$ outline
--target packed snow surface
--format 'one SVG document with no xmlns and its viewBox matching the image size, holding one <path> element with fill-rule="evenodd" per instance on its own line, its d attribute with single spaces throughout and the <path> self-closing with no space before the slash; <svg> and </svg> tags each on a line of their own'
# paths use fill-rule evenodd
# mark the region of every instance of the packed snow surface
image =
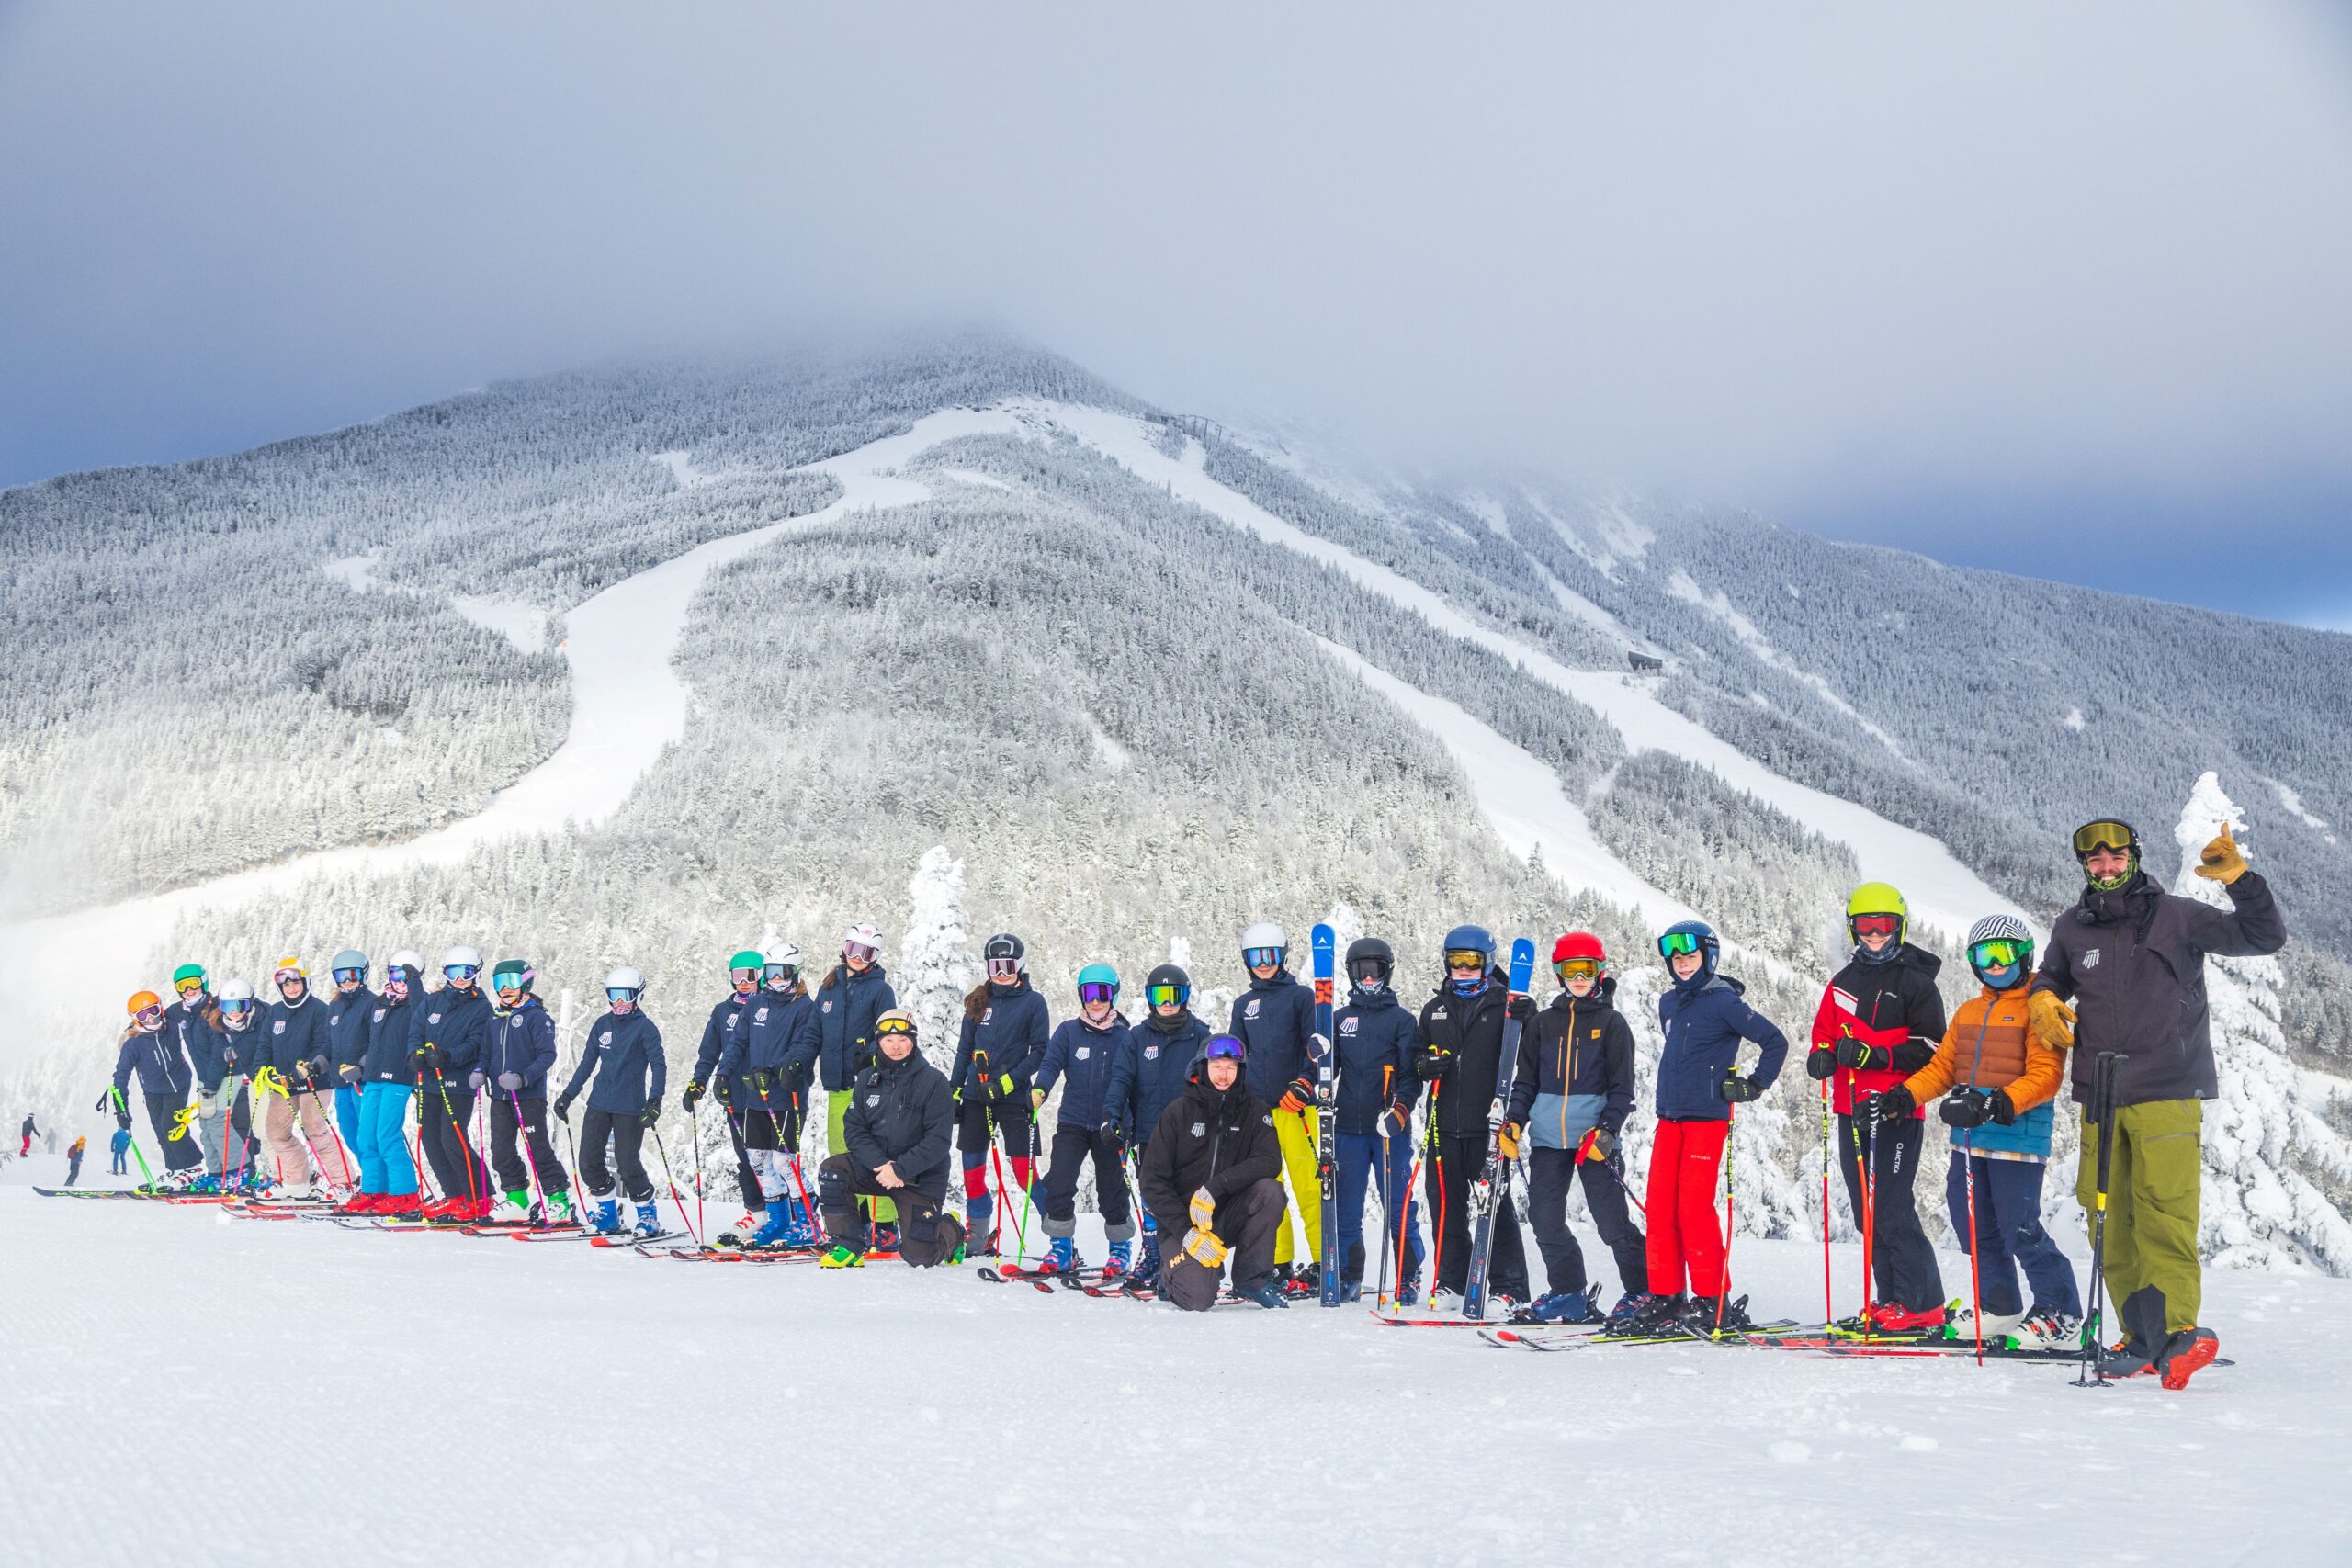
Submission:
<svg viewBox="0 0 2352 1568">
<path fill-rule="evenodd" d="M 0 1366 L 11 1399 L 0 1447 L 8 1562 L 465 1563 L 869 1562 L 1671 1563 L 1805 1568 L 1912 1562 L 2339 1564 L 2352 1559 L 2352 1413 L 2339 1395 L 2350 1284 L 2302 1275 L 2209 1274 L 2209 1313 L 2236 1366 L 2208 1370 L 2180 1394 L 2143 1381 L 2079 1391 L 2060 1366 L 1854 1359 L 1700 1345 L 1536 1354 L 1486 1346 L 1467 1330 L 1384 1327 L 1360 1308 L 1209 1313 L 983 1283 L 971 1269 L 679 1263 L 570 1243 L 350 1231 L 325 1222 L 236 1220 L 202 1207 L 55 1201 L 2 1186 L 0 1216 L 16 1288 Z M 1734 1261 L 1763 1310 L 1812 1317 L 1821 1305 L 1818 1250 L 1741 1238 Z M 1838 1248 L 1838 1288 L 1852 1292 L 1856 1256 Z M 1100 1232 L 1083 1216 L 1081 1254 L 1100 1258 Z"/>
</svg>

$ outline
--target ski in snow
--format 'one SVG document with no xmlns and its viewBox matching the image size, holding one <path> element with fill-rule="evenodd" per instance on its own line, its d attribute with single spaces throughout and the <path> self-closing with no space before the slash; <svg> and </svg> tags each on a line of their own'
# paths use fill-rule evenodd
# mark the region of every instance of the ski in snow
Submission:
<svg viewBox="0 0 2352 1568">
<path fill-rule="evenodd" d="M 1463 1315 L 1472 1323 L 1485 1319 L 1488 1293 L 1487 1277 L 1497 1205 L 1508 1202 L 1510 1166 L 1500 1154 L 1498 1140 L 1510 1089 L 1516 1068 L 1521 1028 L 1521 1020 L 1507 1013 L 1502 1032 L 1496 1086 L 1488 1114 L 1488 1140 L 1486 1162 L 1469 1194 L 1472 1226 L 1472 1249 L 1463 1301 Z M 1530 993 L 1535 950 L 1532 942 L 1521 937 L 1512 943 L 1509 971 L 1509 994 L 1511 1003 Z"/>
<path fill-rule="evenodd" d="M 1316 1036 L 1319 1044 L 1316 1095 L 1317 1109 L 1317 1155 L 1319 1201 L 1320 1303 L 1326 1308 L 1340 1305 L 1340 1280 L 1337 1241 L 1339 1224 L 1336 1181 L 1335 1125 L 1336 1060 L 1334 1021 L 1336 964 L 1336 932 L 1328 923 L 1317 923 L 1311 932 Z"/>
</svg>

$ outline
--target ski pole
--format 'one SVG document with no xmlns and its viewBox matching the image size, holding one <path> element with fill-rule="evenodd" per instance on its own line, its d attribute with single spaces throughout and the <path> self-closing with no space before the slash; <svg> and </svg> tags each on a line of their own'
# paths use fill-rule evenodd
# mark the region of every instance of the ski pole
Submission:
<svg viewBox="0 0 2352 1568">
<path fill-rule="evenodd" d="M 658 1125 L 650 1123 L 647 1129 L 653 1140 L 657 1154 L 663 1166 L 665 1183 L 669 1188 L 673 1200 L 698 1248 L 702 1246 L 701 1234 L 693 1222 L 686 1220 L 686 1210 L 675 1181 L 673 1169 L 659 1137 Z M 697 1148 L 699 1151 L 698 1125 L 697 1122 Z"/>
<path fill-rule="evenodd" d="M 697 1102 L 696 1108 L 689 1111 L 690 1128 L 692 1132 L 695 1155 L 695 1188 L 696 1195 L 696 1224 L 689 1226 L 690 1233 L 695 1234 L 699 1246 L 699 1225 L 707 1222 L 704 1209 L 706 1173 L 704 1169 L 705 1157 L 702 1146 Z"/>
<path fill-rule="evenodd" d="M 2093 1076 L 2092 1122 L 2098 1129 L 2098 1146 L 2095 1162 L 2095 1206 L 2092 1224 L 2091 1303 L 2084 1331 L 2082 1368 L 2073 1387 L 2110 1387 L 2096 1361 L 2097 1348 L 2104 1337 L 2102 1321 L 2104 1303 L 2104 1234 L 2113 1138 L 2113 1087 L 2120 1058 L 2117 1053 L 2101 1053 L 2096 1057 Z"/>
<path fill-rule="evenodd" d="M 1627 1201 L 1647 1227 L 1646 1210 L 1640 1198 L 1634 1193 L 1620 1170 L 1613 1156 L 1602 1158 L 1598 1162 L 1615 1182 Z M 1580 1151 L 1576 1158 L 1578 1166 L 1589 1162 Z"/>
<path fill-rule="evenodd" d="M 1730 1265 L 1733 1239 L 1735 1234 L 1734 1134 L 1736 1127 L 1736 1104 L 1727 1103 L 1723 1163 L 1725 1195 L 1725 1224 L 1723 1265 L 1719 1274 L 1714 1331 L 1720 1336 L 1724 1307 L 1730 1287 Z"/>
<path fill-rule="evenodd" d="M 483 1201 L 482 1194 L 477 1190 L 476 1168 L 479 1161 L 467 1139 L 465 1127 L 456 1114 L 448 1094 L 446 1077 L 436 1066 L 435 1072 L 439 1097 L 458 1144 L 458 1155 L 463 1166 L 469 1210 L 480 1208 Z"/>
<path fill-rule="evenodd" d="M 790 1167 L 807 1221 L 813 1227 L 817 1222 L 817 1211 L 808 1195 L 805 1181 L 800 1146 L 801 1139 L 805 1133 L 805 1119 L 798 1093 L 795 1091 L 792 1097 L 796 1134 L 791 1140 Z"/>
<path fill-rule="evenodd" d="M 1969 1226 L 1969 1254 L 1971 1264 L 1972 1299 L 1977 1365 L 1982 1366 L 1984 1353 L 1983 1317 L 1976 1202 L 1974 1195 L 1973 1127 L 1963 1136 L 1964 1182 Z M 1972 1060 L 1966 1092 L 1974 1095 L 1985 1032 L 1989 1028 L 1990 1008 L 1985 1010 Z"/>
<path fill-rule="evenodd" d="M 152 1192 L 156 1187 L 152 1170 L 145 1159 L 135 1133 L 130 1137 L 129 1145 L 141 1168 L 145 1188 Z M 117 1086 L 110 1085 L 110 1091 L 119 1112 L 127 1121 L 130 1115 L 122 1089 Z"/>
<path fill-rule="evenodd" d="M 1025 1245 L 1025 1228 L 1034 1196 L 1035 1162 L 1037 1146 L 1035 1109 L 1033 1105 L 1029 1113 L 1028 1162 L 1031 1174 L 1024 1179 L 1023 1201 L 1021 1215 L 1016 1226 L 1016 1266 Z M 1015 1160 L 1015 1177 L 1020 1176 L 1021 1161 Z M 1001 1190 L 1001 1175 L 1000 1171 L 1000 1186 Z"/>
<path fill-rule="evenodd" d="M 524 1122 L 517 1090 L 509 1089 L 510 1103 L 515 1122 L 514 1138 L 524 1156 L 534 1198 L 534 1205 L 538 1211 L 542 1224 L 545 1221 L 547 1197 L 546 1190 L 537 1171 L 535 1157 Z"/>
<path fill-rule="evenodd" d="M 1392 1308 L 1396 1303 L 1394 1297 L 1400 1296 L 1410 1253 L 1408 1237 L 1415 1187 L 1419 1180 L 1423 1164 L 1421 1156 L 1418 1152 L 1410 1168 L 1400 1203 L 1396 1206 L 1396 1290 L 1392 1293 Z"/>
<path fill-rule="evenodd" d="M 1821 1172 L 1822 1236 L 1824 1265 L 1825 1325 L 1835 1322 L 1831 1261 L 1831 1217 L 1829 1179 L 1832 1141 L 1832 1111 L 1829 1080 L 1825 1078 L 1820 1081 L 1821 1127 Z"/>
</svg>

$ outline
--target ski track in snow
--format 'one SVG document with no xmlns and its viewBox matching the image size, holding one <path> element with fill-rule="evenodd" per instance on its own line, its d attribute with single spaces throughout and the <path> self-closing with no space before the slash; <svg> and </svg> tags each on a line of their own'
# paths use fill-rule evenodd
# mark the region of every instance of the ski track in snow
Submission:
<svg viewBox="0 0 2352 1568">
<path fill-rule="evenodd" d="M 1634 679 L 1608 671 L 1577 671 L 1466 615 L 1437 593 L 1335 543 L 1312 536 L 1265 511 L 1257 502 L 1205 475 L 1204 450 L 1189 441 L 1182 458 L 1170 458 L 1156 449 L 1142 421 L 1107 411 L 1057 404 L 1028 406 L 1141 478 L 1262 539 L 1336 568 L 1366 589 L 1418 615 L 1440 630 L 1487 649 L 1599 713 L 1617 729 L 1630 750 L 1663 750 L 1688 760 L 1855 852 L 1866 877 L 1893 881 L 1904 889 L 1916 919 L 1958 939 L 1975 919 L 1997 911 L 2026 918 L 2021 908 L 1997 894 L 1931 836 L 1890 821 L 1864 807 L 1781 776 L 1662 703 Z"/>
<path fill-rule="evenodd" d="M 52 1201 L 5 1185 L 0 1204 L 16 1283 L 0 1361 L 11 1415 L 0 1458 L 8 1562 L 232 1562 L 257 1564 L 741 1562 L 792 1555 L 814 1562 L 1088 1564 L 1137 1554 L 1152 1563 L 1702 1563 L 1740 1568 L 1878 1568 L 1890 1562 L 2342 1564 L 2352 1551 L 2352 1512 L 2339 1482 L 2352 1442 L 2336 1369 L 2352 1284 L 2308 1275 L 2208 1272 L 2208 1318 L 2236 1361 L 2171 1394 L 2148 1380 L 2077 1391 L 2064 1366 L 1849 1358 L 1690 1345 L 1537 1355 L 1486 1346 L 1467 1330 L 1384 1327 L 1359 1308 L 1224 1309 L 1204 1315 L 980 1282 L 970 1269 L 683 1264 L 566 1243 L 352 1232 L 321 1222 L 235 1220 L 196 1207 Z M 1740 1282 L 1764 1312 L 1813 1317 L 1822 1303 L 1818 1246 L 1739 1237 Z M 298 1498 L 228 1459 L 257 1419 L 332 1449 L 332 1473 Z M 1835 1248 L 1840 1303 L 1858 1293 L 1858 1250 Z M 1997 1505 L 1927 1506 L 1992 1477 Z M 1098 1217 L 1080 1216 L 1080 1254 L 1102 1257 Z M 448 1466 L 453 1441 L 483 1461 L 477 1479 Z M 241 1332 L 261 1303 L 275 1331 Z M 782 1472 L 740 1456 L 788 1454 Z"/>
<path fill-rule="evenodd" d="M 598 824 L 614 814 L 664 749 L 684 735 L 691 694 L 670 666 L 693 600 L 709 573 L 786 533 L 816 529 L 853 512 L 908 506 L 931 497 L 929 486 L 894 474 L 928 447 L 964 436 L 1013 432 L 1023 422 L 1012 410 L 948 409 L 927 416 L 904 433 L 805 467 L 837 479 L 843 493 L 814 513 L 710 541 L 605 589 L 568 613 L 564 649 L 571 669 L 572 715 L 565 740 L 544 762 L 492 798 L 478 815 L 396 844 L 342 847 L 117 905 L 0 928 L 0 1006 L 14 1021 L 16 1039 L 100 1039 L 122 996 L 153 977 L 159 947 L 191 909 L 235 905 L 322 876 L 387 874 L 415 866 L 450 864 L 487 843 Z M 504 607 L 480 602 L 467 614 L 513 637 L 518 628 Z M 336 574 L 356 585 L 365 577 L 345 562 Z M 71 987 L 48 983 L 62 974 L 75 976 Z"/>
</svg>

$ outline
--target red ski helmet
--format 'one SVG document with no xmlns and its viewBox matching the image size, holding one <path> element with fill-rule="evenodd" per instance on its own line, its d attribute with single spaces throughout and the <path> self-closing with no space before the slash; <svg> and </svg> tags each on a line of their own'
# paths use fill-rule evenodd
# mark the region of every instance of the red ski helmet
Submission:
<svg viewBox="0 0 2352 1568">
<path fill-rule="evenodd" d="M 1585 959 L 1606 964 L 1607 960 L 1602 942 L 1597 935 L 1585 931 L 1572 931 L 1560 937 L 1555 943 L 1552 954 L 1552 961 L 1555 965 L 1571 959 Z"/>
</svg>

